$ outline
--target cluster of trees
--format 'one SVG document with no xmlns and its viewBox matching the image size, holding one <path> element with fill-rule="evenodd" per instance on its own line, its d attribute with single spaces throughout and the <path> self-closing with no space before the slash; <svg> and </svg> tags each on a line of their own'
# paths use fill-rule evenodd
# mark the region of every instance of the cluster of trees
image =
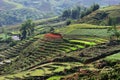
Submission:
<svg viewBox="0 0 120 80">
<path fill-rule="evenodd" d="M 80 16 L 81 7 L 75 7 L 77 8 L 65 10 L 62 15 L 63 18 L 67 18 L 78 19 Z"/>
<path fill-rule="evenodd" d="M 98 10 L 100 7 L 98 4 L 93 4 L 90 8 L 86 8 L 85 10 L 81 12 L 81 18 L 93 12 L 94 11 Z"/>
<path fill-rule="evenodd" d="M 93 12 L 94 11 L 95 11 L 101 7 L 97 4 L 93 4 L 90 8 L 81 7 L 77 7 L 72 9 L 65 10 L 62 15 L 63 18 L 68 19 L 69 18 L 74 19 L 78 19 L 83 17 Z"/>
</svg>

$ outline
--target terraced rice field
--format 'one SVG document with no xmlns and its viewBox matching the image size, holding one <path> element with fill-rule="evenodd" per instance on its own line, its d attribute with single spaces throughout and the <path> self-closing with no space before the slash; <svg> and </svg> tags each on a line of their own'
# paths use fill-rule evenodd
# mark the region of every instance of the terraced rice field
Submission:
<svg viewBox="0 0 120 80">
<path fill-rule="evenodd" d="M 74 52 L 75 56 L 76 55 L 75 53 L 76 51 L 80 51 L 87 47 L 95 46 L 95 45 L 103 43 L 107 41 L 107 40 L 99 38 L 94 39 L 90 39 L 90 40 L 86 38 L 65 40 L 61 42 L 49 41 L 42 39 L 39 38 L 39 35 L 35 37 L 28 40 L 26 40 L 13 47 L 6 50 L 2 52 L 0 52 L 0 54 L 4 56 L 5 58 L 5 60 L 11 60 L 14 64 L 9 65 L 13 67 L 11 67 L 7 68 L 10 70 L 15 70 L 15 72 L 21 71 L 25 71 L 17 74 L 11 75 L 7 75 L 7 76 L 12 78 L 16 76 L 17 77 L 21 77 L 21 78 L 29 76 L 41 76 L 46 74 L 50 74 L 54 72 L 59 72 L 64 70 L 65 68 L 70 69 L 72 65 L 73 64 L 61 67 L 63 66 L 58 66 L 54 65 L 53 67 L 53 64 L 49 66 L 42 66 L 42 65 L 51 63 L 54 59 L 63 57 L 64 56 L 72 56 Z M 2 76 L 1 79 L 5 78 L 5 76 Z M 22 51 L 21 53 L 21 49 L 23 49 Z M 49 68 L 47 67 L 51 67 L 51 69 Z M 40 68 L 40 69 L 37 68 L 41 67 Z M 4 63 L 4 58 L 3 61 Z M 16 68 L 17 65 L 17 70 Z M 22 64 L 21 62 L 22 60 Z M 29 71 L 30 69 L 30 73 Z M 53 69 L 55 70 L 52 70 Z"/>
<path fill-rule="evenodd" d="M 83 23 L 85 24 L 73 24 L 69 26 L 62 28 L 56 30 L 56 32 L 59 32 L 65 35 L 72 35 L 85 36 L 90 37 L 88 36 L 93 37 L 99 37 L 104 38 L 102 37 L 109 38 L 109 35 L 111 34 L 107 33 L 107 31 L 110 26 L 101 26 L 88 24 Z"/>
<path fill-rule="evenodd" d="M 64 63 L 60 63 L 54 62 L 55 63 L 50 63 L 41 65 L 34 68 L 28 71 L 26 71 L 20 72 L 16 74 L 6 75 L 1 77 L 0 75 L 0 80 L 2 80 L 6 79 L 4 80 L 9 79 L 13 79 L 17 77 L 20 78 L 22 78 L 30 76 L 43 76 L 47 74 L 54 74 L 56 72 L 64 71 L 64 69 L 70 69 L 77 66 L 83 66 L 83 64 L 76 62 L 66 63 L 68 62 Z M 50 80 L 49 78 L 48 80 Z"/>
<path fill-rule="evenodd" d="M 59 54 L 63 54 L 63 53 L 69 54 L 69 52 L 72 52 L 73 51 L 81 50 L 87 47 L 93 46 L 108 41 L 104 39 L 101 39 L 101 38 L 96 38 L 96 39 L 88 39 L 89 38 L 77 39 L 77 40 L 73 40 L 73 39 L 66 42 L 64 40 L 63 42 L 51 42 L 51 41 L 40 40 L 42 39 L 34 38 L 29 40 L 27 40 L 20 43 L 19 44 L 4 51 L 6 51 L 0 52 L 1 55 L 3 55 L 6 59 L 12 58 L 12 57 L 15 57 L 20 54 L 19 53 L 21 53 L 21 49 L 30 49 L 30 51 L 28 50 L 28 52 L 26 52 L 26 55 L 27 53 L 31 53 L 32 54 L 32 56 L 28 56 L 31 57 L 30 59 L 27 60 L 28 61 L 27 63 L 29 63 L 29 61 L 31 61 L 35 63 L 36 61 L 39 61 L 42 62 L 42 59 L 44 60 L 45 59 L 49 57 L 50 58 L 54 56 L 59 55 Z M 29 52 L 32 51 L 33 49 L 36 48 L 36 51 L 33 51 L 33 52 Z M 32 53 L 36 53 L 36 54 L 32 54 Z M 28 45 L 30 46 L 27 48 Z M 33 43 L 33 42 L 35 42 Z M 33 48 L 33 47 L 35 47 Z M 36 46 L 37 45 L 37 46 Z M 47 56 L 46 56 L 47 55 Z M 34 61 L 33 61 L 34 60 Z"/>
<path fill-rule="evenodd" d="M 30 40 L 23 41 L 15 46 L 8 49 L 4 51 L 0 52 L 0 54 L 5 56 L 5 58 L 11 58 L 16 56 L 20 53 L 21 49 L 23 49 L 28 46 L 28 45 L 36 40 L 35 37 L 34 39 L 30 39 Z"/>
</svg>

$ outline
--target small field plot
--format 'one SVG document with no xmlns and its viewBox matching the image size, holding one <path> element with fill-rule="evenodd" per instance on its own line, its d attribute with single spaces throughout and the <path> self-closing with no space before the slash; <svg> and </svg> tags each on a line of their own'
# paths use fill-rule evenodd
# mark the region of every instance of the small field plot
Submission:
<svg viewBox="0 0 120 80">
<path fill-rule="evenodd" d="M 70 40 L 70 42 L 74 42 L 81 43 L 83 44 L 93 46 L 91 45 L 96 45 L 96 43 L 95 42 L 91 42 L 79 40 Z"/>
<path fill-rule="evenodd" d="M 87 24 L 73 24 L 71 25 L 66 27 L 56 30 L 56 32 L 59 32 L 65 35 L 72 35 L 85 36 L 90 37 L 88 36 L 93 37 L 109 37 L 109 33 L 107 33 L 107 31 L 110 26 L 102 26 Z"/>
<path fill-rule="evenodd" d="M 72 31 L 66 34 L 71 35 L 76 35 L 87 36 L 91 36 L 104 37 L 108 37 L 110 35 L 107 33 L 107 29 L 77 29 Z"/>
<path fill-rule="evenodd" d="M 105 58 L 107 60 L 120 60 L 120 53 L 119 53 L 112 55 Z"/>
</svg>

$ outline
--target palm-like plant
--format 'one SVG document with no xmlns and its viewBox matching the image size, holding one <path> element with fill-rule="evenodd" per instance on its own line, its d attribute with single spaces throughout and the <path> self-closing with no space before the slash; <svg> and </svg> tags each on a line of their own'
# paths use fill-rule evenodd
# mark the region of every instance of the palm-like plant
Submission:
<svg viewBox="0 0 120 80">
<path fill-rule="evenodd" d="M 34 23 L 30 20 L 28 20 L 21 25 L 22 26 L 20 30 L 20 34 L 21 32 L 20 36 L 21 40 L 25 39 L 26 37 L 31 36 L 34 32 L 34 25 L 35 27 Z"/>
</svg>

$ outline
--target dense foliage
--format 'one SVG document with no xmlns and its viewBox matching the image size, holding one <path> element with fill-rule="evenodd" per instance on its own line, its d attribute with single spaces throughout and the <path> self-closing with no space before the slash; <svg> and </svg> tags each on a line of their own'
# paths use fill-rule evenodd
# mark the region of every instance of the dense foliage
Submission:
<svg viewBox="0 0 120 80">
<path fill-rule="evenodd" d="M 40 12 L 32 9 L 23 8 L 25 9 L 12 10 L 8 11 L 0 11 L 0 26 L 8 25 L 12 24 L 19 23 L 28 19 L 34 19 L 32 20 L 43 18 L 42 14 L 42 12 L 40 16 Z"/>
<path fill-rule="evenodd" d="M 29 36 L 33 35 L 34 33 L 34 28 L 35 24 L 30 20 L 28 20 L 22 24 L 20 31 L 21 32 L 20 36 L 21 40 L 25 39 Z"/>
<path fill-rule="evenodd" d="M 97 4 L 93 4 L 90 8 L 81 7 L 77 7 L 72 9 L 65 10 L 62 15 L 62 17 L 66 19 L 66 18 L 77 19 L 81 18 L 93 12 L 94 11 L 95 11 L 101 7 Z"/>
</svg>

